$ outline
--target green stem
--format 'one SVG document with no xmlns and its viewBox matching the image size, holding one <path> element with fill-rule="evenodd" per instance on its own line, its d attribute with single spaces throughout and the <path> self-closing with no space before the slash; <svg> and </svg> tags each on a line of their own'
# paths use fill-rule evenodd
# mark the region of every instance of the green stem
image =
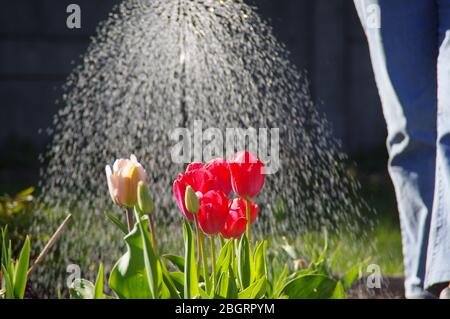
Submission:
<svg viewBox="0 0 450 319">
<path fill-rule="evenodd" d="M 129 231 L 130 233 L 134 226 L 133 217 L 133 212 L 131 208 L 126 208 L 125 211 L 126 216 L 127 220 L 128 231 Z"/>
<path fill-rule="evenodd" d="M 247 236 L 250 244 L 251 236 L 251 230 L 250 232 L 251 225 L 251 221 L 250 204 L 250 199 L 248 198 L 245 199 L 246 204 L 246 208 L 247 226 L 247 230 L 246 228 Z"/>
<path fill-rule="evenodd" d="M 233 239 L 230 239 L 233 241 L 232 254 L 231 256 L 232 266 L 233 271 L 236 271 L 237 269 L 237 260 L 236 256 L 238 255 L 237 252 L 237 240 Z"/>
<path fill-rule="evenodd" d="M 158 250 L 157 247 L 157 243 L 155 238 L 154 225 L 152 214 L 148 214 L 149 227 L 150 227 L 151 238 L 154 250 L 156 255 L 157 255 Z"/>
<path fill-rule="evenodd" d="M 216 264 L 215 242 L 213 234 L 210 236 L 211 252 L 212 268 L 213 280 L 212 287 L 212 291 L 215 292 L 216 287 L 217 283 Z"/>
<path fill-rule="evenodd" d="M 225 241 L 222 235 L 220 233 L 219 235 L 219 240 L 222 248 L 225 244 Z"/>
<path fill-rule="evenodd" d="M 237 239 L 231 239 L 233 242 L 233 248 L 231 251 L 231 261 L 233 266 L 233 270 L 235 273 L 236 274 L 238 273 L 237 266 L 238 268 L 237 261 L 237 256 L 239 256 L 239 244 Z"/>
<path fill-rule="evenodd" d="M 211 291 L 210 290 L 210 280 L 208 274 L 208 265 L 206 255 L 203 232 L 201 230 L 198 224 L 198 222 L 196 216 L 194 216 L 196 230 L 197 236 L 198 258 L 198 270 L 203 269 L 203 275 L 207 292 Z M 203 262 L 203 266 L 202 268 L 202 264 Z M 198 271 L 199 275 L 200 271 Z"/>
<path fill-rule="evenodd" d="M 208 262 L 206 254 L 206 247 L 204 241 L 204 236 L 202 232 L 201 235 L 201 240 L 203 249 L 202 249 L 203 273 L 204 280 L 205 282 L 206 289 L 209 293 L 211 290 L 211 284 L 209 275 L 208 270 Z"/>
<path fill-rule="evenodd" d="M 197 240 L 197 268 L 199 269 L 201 268 L 202 258 L 202 244 L 200 231 L 196 216 L 194 214 L 194 221 L 196 234 Z"/>
</svg>

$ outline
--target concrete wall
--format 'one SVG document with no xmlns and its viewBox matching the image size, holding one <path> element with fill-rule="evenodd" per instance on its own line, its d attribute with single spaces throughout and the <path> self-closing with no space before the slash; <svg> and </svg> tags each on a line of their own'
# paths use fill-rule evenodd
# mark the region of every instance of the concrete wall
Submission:
<svg viewBox="0 0 450 319">
<path fill-rule="evenodd" d="M 0 146 L 12 137 L 24 141 L 28 141 L 40 148 L 46 143 L 45 135 L 37 134 L 38 130 L 49 125 L 58 107 L 54 102 L 61 96 L 60 88 L 73 66 L 72 61 L 76 61 L 86 48 L 98 22 L 105 19 L 116 0 L 15 0 L 2 2 L 0 6 Z M 313 97 L 327 115 L 348 152 L 368 152 L 384 143 L 385 129 L 369 59 L 367 45 L 351 0 L 257 0 L 261 14 L 272 21 L 276 35 L 284 42 L 292 53 L 292 61 L 302 69 L 306 69 L 310 76 Z M 70 30 L 66 28 L 66 6 L 71 3 L 80 4 L 82 11 L 82 30 Z"/>
</svg>

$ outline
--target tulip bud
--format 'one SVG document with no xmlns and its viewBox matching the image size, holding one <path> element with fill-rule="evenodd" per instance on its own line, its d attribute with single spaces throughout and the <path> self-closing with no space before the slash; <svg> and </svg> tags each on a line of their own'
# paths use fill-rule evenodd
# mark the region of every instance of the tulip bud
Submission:
<svg viewBox="0 0 450 319">
<path fill-rule="evenodd" d="M 146 214 L 150 214 L 153 212 L 154 208 L 154 203 L 151 195 L 149 190 L 147 186 L 144 182 L 140 181 L 138 184 L 137 196 L 138 198 L 138 206 L 141 211 Z"/>
<path fill-rule="evenodd" d="M 196 215 L 198 212 L 200 206 L 198 198 L 193 189 L 191 186 L 187 186 L 185 193 L 185 201 L 186 209 L 187 209 L 189 213 Z"/>
</svg>

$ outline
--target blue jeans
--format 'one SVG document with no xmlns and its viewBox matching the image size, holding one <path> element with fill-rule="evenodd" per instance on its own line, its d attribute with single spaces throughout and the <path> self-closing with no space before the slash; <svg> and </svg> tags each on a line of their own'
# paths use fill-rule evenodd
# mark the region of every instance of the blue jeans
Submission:
<svg viewBox="0 0 450 319">
<path fill-rule="evenodd" d="M 388 129 L 387 145 L 389 154 L 389 172 L 395 188 L 401 224 L 405 273 L 405 283 L 406 297 L 420 297 L 426 294 L 424 290 L 437 283 L 450 282 L 450 0 L 354 0 L 368 40 L 373 68 Z"/>
</svg>

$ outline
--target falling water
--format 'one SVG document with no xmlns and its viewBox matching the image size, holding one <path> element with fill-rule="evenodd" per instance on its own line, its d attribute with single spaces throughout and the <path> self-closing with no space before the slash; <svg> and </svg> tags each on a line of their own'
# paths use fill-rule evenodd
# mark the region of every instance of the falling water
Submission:
<svg viewBox="0 0 450 319">
<path fill-rule="evenodd" d="M 168 243 L 181 234 L 176 222 L 180 216 L 172 196 L 172 183 L 184 165 L 172 162 L 170 149 L 176 143 L 169 137 L 176 127 L 193 128 L 194 121 L 201 121 L 204 129 L 214 127 L 224 132 L 226 128 L 279 128 L 281 168 L 277 173 L 267 177 L 264 191 L 255 200 L 261 207 L 260 233 L 297 234 L 326 227 L 329 231 L 355 233 L 365 203 L 357 199 L 358 184 L 346 173 L 346 159 L 326 121 L 311 100 L 305 76 L 290 63 L 286 49 L 273 35 L 271 27 L 257 14 L 257 10 L 241 1 L 223 0 L 127 0 L 115 8 L 106 22 L 100 26 L 80 65 L 73 71 L 65 86 L 64 106 L 56 116 L 51 132 L 53 141 L 44 159 L 48 164 L 42 174 L 43 201 L 51 210 L 44 210 L 42 215 L 47 221 L 44 230 L 42 224 L 34 225 L 34 231 L 42 236 L 49 233 L 62 219 L 65 211 L 70 208 L 75 214 L 74 224 L 59 244 L 61 254 L 48 258 L 54 267 L 58 259 L 62 269 L 52 271 L 59 276 L 64 276 L 67 263 L 78 263 L 84 271 L 92 270 L 99 259 L 109 264 L 120 256 L 122 245 L 120 236 L 102 215 L 106 209 L 120 216 L 121 212 L 111 205 L 103 169 L 115 159 L 134 153 L 146 168 L 150 178 L 150 186 L 156 202 L 156 223 L 168 225 L 163 229 L 171 236 L 161 235 L 161 240 Z"/>
</svg>

